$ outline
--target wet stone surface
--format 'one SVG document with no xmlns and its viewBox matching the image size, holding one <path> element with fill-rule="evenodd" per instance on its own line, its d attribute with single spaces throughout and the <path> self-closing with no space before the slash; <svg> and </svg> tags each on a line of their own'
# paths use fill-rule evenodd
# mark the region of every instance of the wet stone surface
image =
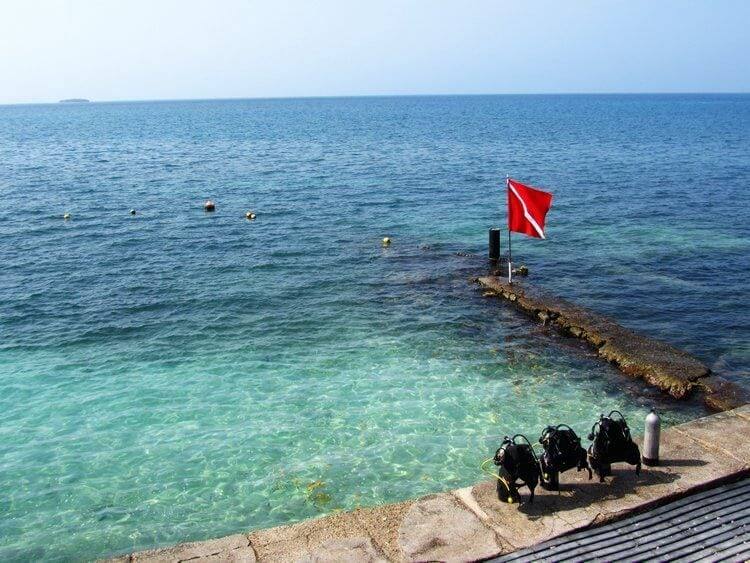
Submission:
<svg viewBox="0 0 750 563">
<path fill-rule="evenodd" d="M 711 375 L 710 376 L 700 379 L 698 383 L 705 395 L 704 400 L 708 407 L 716 411 L 724 411 L 732 409 L 750 402 L 750 393 L 744 388 L 719 376 Z"/>
<path fill-rule="evenodd" d="M 425 498 L 414 503 L 403 519 L 399 531 L 399 544 L 405 558 L 410 561 L 460 561 L 484 559 L 503 552 L 494 532 L 479 519 L 473 512 L 451 495 L 443 494 Z"/>
<path fill-rule="evenodd" d="M 626 329 L 613 320 L 554 296 L 524 282 L 515 282 L 511 285 L 506 280 L 496 277 L 482 277 L 477 280 L 487 293 L 492 292 L 496 295 L 514 303 L 521 310 L 546 324 L 554 325 L 562 333 L 588 342 L 602 359 L 614 363 L 623 373 L 641 379 L 678 399 L 686 398 L 696 387 L 708 396 L 721 391 L 721 400 L 717 394 L 712 400 L 707 399 L 706 403 L 712 408 L 719 410 L 738 407 L 746 401 L 740 390 L 727 382 L 721 387 L 717 383 L 709 387 L 699 385 L 700 381 L 710 374 L 709 368 L 691 355 L 664 342 Z"/>
<path fill-rule="evenodd" d="M 131 561 L 136 562 L 145 561 L 153 563 L 162 562 L 176 562 L 197 559 L 212 559 L 218 557 L 222 557 L 229 561 L 232 556 L 240 555 L 245 557 L 232 560 L 255 562 L 255 555 L 247 535 L 239 534 L 218 539 L 201 542 L 193 542 L 162 549 L 142 551 L 131 555 Z M 234 552 L 239 550 L 243 552 L 240 554 Z"/>
</svg>

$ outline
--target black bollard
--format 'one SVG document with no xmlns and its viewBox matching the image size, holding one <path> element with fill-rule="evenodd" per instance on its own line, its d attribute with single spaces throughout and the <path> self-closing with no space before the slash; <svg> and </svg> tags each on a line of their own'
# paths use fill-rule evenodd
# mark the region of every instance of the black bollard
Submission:
<svg viewBox="0 0 750 563">
<path fill-rule="evenodd" d="M 489 228 L 489 260 L 498 260 L 500 257 L 500 229 L 496 228 Z"/>
</svg>

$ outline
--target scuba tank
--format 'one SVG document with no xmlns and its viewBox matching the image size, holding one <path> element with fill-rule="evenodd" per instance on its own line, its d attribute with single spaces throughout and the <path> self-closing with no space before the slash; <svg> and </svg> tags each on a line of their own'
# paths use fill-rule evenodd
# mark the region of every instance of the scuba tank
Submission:
<svg viewBox="0 0 750 563">
<path fill-rule="evenodd" d="M 507 503 L 520 502 L 520 495 L 518 491 L 518 481 L 529 488 L 530 492 L 529 502 L 533 502 L 535 488 L 539 482 L 539 469 L 538 460 L 531 444 L 525 436 L 518 434 L 511 438 L 505 437 L 500 447 L 496 452 L 493 461 L 498 468 L 497 493 L 500 500 Z M 517 438 L 522 438 L 525 443 L 516 443 Z"/>
<path fill-rule="evenodd" d="M 539 442 L 543 448 L 543 452 L 540 458 L 541 480 L 542 487 L 548 490 L 559 490 L 559 474 L 575 467 L 579 471 L 583 469 L 588 470 L 590 480 L 593 476 L 587 460 L 587 452 L 581 445 L 581 441 L 572 428 L 564 424 L 554 426 L 547 426 L 540 437 Z"/>
<path fill-rule="evenodd" d="M 632 440 L 627 422 L 621 413 L 615 410 L 610 412 L 608 416 L 600 415 L 599 421 L 592 426 L 592 430 L 588 438 L 593 441 L 588 450 L 588 459 L 589 465 L 599 477 L 601 483 L 605 477 L 611 475 L 611 463 L 625 462 L 636 466 L 636 474 L 640 474 L 641 464 L 641 458 L 639 448 Z M 617 418 L 612 417 L 616 414 Z"/>
<path fill-rule="evenodd" d="M 643 464 L 651 466 L 659 464 L 660 418 L 653 407 L 645 420 L 645 429 L 643 443 Z"/>
</svg>

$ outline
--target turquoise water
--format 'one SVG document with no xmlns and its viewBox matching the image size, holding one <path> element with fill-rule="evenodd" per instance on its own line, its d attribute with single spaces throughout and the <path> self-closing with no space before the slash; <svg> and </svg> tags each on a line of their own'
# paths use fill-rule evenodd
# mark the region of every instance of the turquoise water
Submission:
<svg viewBox="0 0 750 563">
<path fill-rule="evenodd" d="M 745 316 L 750 268 L 750 96 L 497 96 L 173 102 L 0 107 L 0 264 L 0 560 L 78 560 L 246 530 L 467 485 L 481 478 L 478 466 L 505 433 L 524 432 L 534 439 L 548 422 L 567 422 L 584 434 L 600 412 L 619 407 L 638 430 L 649 406 L 656 404 L 670 425 L 705 413 L 696 402 L 675 403 L 623 376 L 575 343 L 549 332 L 497 301 L 484 299 L 468 279 L 485 271 L 487 228 L 504 222 L 502 183 L 506 173 L 555 192 L 546 241 L 514 238 L 514 255 L 529 265 L 533 281 L 693 353 L 740 384 L 750 365 L 750 328 Z M 200 205 L 210 196 L 218 211 L 206 215 Z M 243 219 L 248 208 L 259 214 L 254 223 Z M 387 250 L 378 244 L 383 235 L 394 239 Z"/>
</svg>

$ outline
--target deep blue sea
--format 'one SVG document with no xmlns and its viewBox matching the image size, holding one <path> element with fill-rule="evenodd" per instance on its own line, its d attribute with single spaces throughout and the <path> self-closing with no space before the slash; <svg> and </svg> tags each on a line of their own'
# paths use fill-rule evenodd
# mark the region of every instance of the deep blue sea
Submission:
<svg viewBox="0 0 750 563">
<path fill-rule="evenodd" d="M 732 380 L 744 383 L 750 368 L 750 95 L 585 95 L 255 100 L 0 106 L 0 560 L 83 560 L 182 541 L 203 539 L 468 485 L 482 478 L 479 466 L 506 433 L 525 432 L 534 440 L 547 423 L 566 422 L 584 435 L 600 412 L 621 408 L 638 434 L 649 406 L 660 407 L 666 425 L 705 414 L 698 401 L 673 402 L 597 360 L 588 349 L 548 331 L 497 300 L 485 299 L 468 278 L 487 272 L 487 229 L 505 224 L 505 174 L 554 193 L 545 241 L 514 236 L 513 256 L 530 267 L 530 281 L 689 351 Z M 217 202 L 214 214 L 202 211 L 207 197 Z"/>
</svg>

